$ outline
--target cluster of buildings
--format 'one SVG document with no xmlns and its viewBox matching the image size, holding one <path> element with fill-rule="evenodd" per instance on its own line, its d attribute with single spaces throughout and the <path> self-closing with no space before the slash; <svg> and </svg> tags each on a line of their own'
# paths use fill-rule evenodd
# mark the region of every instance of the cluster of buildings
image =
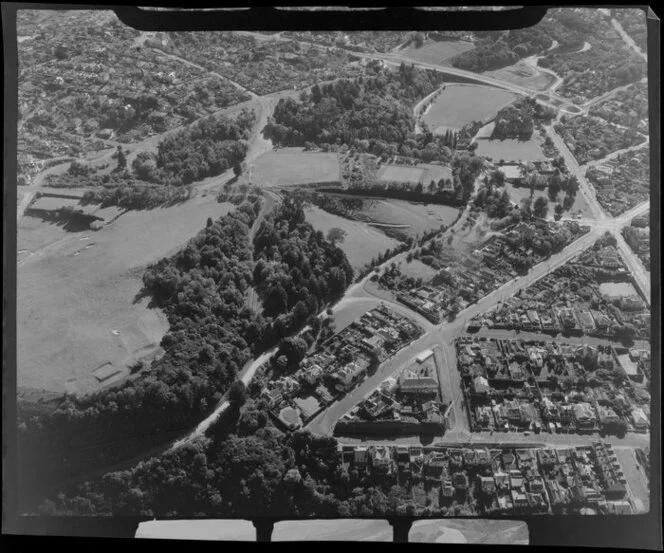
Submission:
<svg viewBox="0 0 664 553">
<path fill-rule="evenodd" d="M 423 481 L 438 491 L 438 505 L 463 504 L 476 511 L 471 514 L 516 513 L 530 514 L 543 513 L 577 513 L 584 509 L 597 513 L 632 513 L 633 509 L 627 489 L 624 474 L 610 445 L 598 442 L 588 446 L 573 448 L 535 448 L 531 449 L 493 448 L 449 448 L 437 445 L 433 446 L 340 445 L 344 469 L 373 477 L 376 482 L 383 484 L 393 482 L 409 489 Z"/>
<path fill-rule="evenodd" d="M 647 271 L 650 271 L 650 229 L 646 220 L 646 226 L 640 228 L 633 225 L 631 226 L 623 228 L 622 233 L 627 243 L 640 259 Z"/>
<path fill-rule="evenodd" d="M 629 274 L 615 248 L 611 246 L 597 252 L 593 251 L 557 269 L 526 289 L 509 298 L 488 312 L 479 315 L 469 322 L 468 331 L 477 331 L 483 326 L 490 328 L 550 333 L 554 335 L 560 332 L 572 335 L 586 335 L 600 337 L 621 336 L 625 324 L 633 325 L 636 336 L 650 337 L 650 312 L 645 302 L 634 287 L 629 285 Z M 614 281 L 599 282 L 592 269 L 599 269 L 605 277 L 610 276 Z M 612 286 L 611 282 L 624 283 L 619 286 Z"/>
<path fill-rule="evenodd" d="M 551 162 L 547 160 L 541 161 L 529 161 L 527 164 L 523 163 L 503 163 L 498 165 L 498 169 L 504 174 L 505 182 L 509 183 L 515 186 L 531 186 L 538 190 L 542 190 L 546 188 L 550 179 L 555 172 L 555 168 Z"/>
<path fill-rule="evenodd" d="M 54 60 L 53 48 L 45 48 L 53 41 L 31 41 L 19 47 L 22 69 L 19 78 L 19 107 L 27 117 L 20 133 L 42 137 L 38 145 L 26 140 L 24 151 L 34 152 L 37 145 L 41 156 L 67 155 L 66 143 L 77 136 L 83 139 L 82 152 L 98 149 L 98 138 L 107 140 L 117 138 L 122 142 L 136 141 L 187 122 L 184 112 L 192 112 L 196 115 L 206 115 L 221 106 L 233 104 L 248 99 L 247 95 L 222 80 L 205 76 L 202 70 L 165 57 L 146 47 L 139 49 L 131 48 L 138 31 L 122 25 L 105 35 L 96 33 L 96 27 L 80 28 L 74 24 L 58 30 L 58 47 L 65 53 L 62 59 Z M 139 97 L 145 93 L 159 98 L 159 107 L 148 112 L 139 103 Z M 197 88 L 208 88 L 209 95 L 197 94 Z"/>
<path fill-rule="evenodd" d="M 638 392 L 626 368 L 627 360 L 623 360 L 612 346 L 569 345 L 553 342 L 489 339 L 472 339 L 467 337 L 456 340 L 457 366 L 462 376 L 462 385 L 473 431 L 533 431 L 594 433 L 600 431 L 616 434 L 620 431 L 647 432 L 650 424 L 649 398 Z M 632 350 L 627 357 L 649 357 L 649 351 Z"/>
<path fill-rule="evenodd" d="M 397 299 L 435 324 L 439 324 L 445 319 L 453 317 L 460 311 L 524 272 L 550 255 L 551 249 L 547 255 L 535 244 L 528 243 L 534 237 L 540 242 L 547 240 L 550 248 L 556 246 L 559 250 L 588 231 L 589 227 L 581 227 L 576 222 L 554 223 L 538 220 L 526 223 L 521 223 L 502 233 L 489 238 L 481 249 L 475 250 L 470 259 L 462 263 L 453 263 L 439 271 L 435 279 L 426 285 L 413 288 L 408 280 L 395 278 L 394 272 L 384 271 L 379 280 L 380 284 L 395 290 Z"/>
<path fill-rule="evenodd" d="M 329 339 L 314 353 L 303 360 L 299 369 L 292 375 L 270 381 L 261 396 L 267 401 L 271 409 L 276 412 L 288 405 L 297 410 L 305 422 L 309 420 L 338 397 L 346 394 L 354 387 L 372 370 L 422 334 L 422 330 L 412 320 L 393 311 L 382 304 L 354 321 L 340 332 Z"/>
<path fill-rule="evenodd" d="M 335 428 L 335 433 L 349 435 L 356 434 L 369 435 L 373 434 L 432 433 L 442 434 L 444 427 L 443 419 L 445 408 L 442 403 L 435 357 L 432 350 L 425 350 L 418 355 L 416 359 L 398 374 L 388 378 L 361 402 L 340 418 Z"/>
<path fill-rule="evenodd" d="M 641 203 L 648 200 L 650 196 L 650 173 L 649 148 L 643 148 L 638 150 L 624 153 L 602 164 L 589 167 L 586 172 L 586 177 L 595 188 L 597 199 L 604 209 L 615 217 Z"/>
</svg>

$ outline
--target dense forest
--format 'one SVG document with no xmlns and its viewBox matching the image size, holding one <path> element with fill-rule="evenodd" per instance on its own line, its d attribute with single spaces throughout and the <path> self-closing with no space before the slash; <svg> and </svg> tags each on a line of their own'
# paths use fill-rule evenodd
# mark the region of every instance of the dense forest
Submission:
<svg viewBox="0 0 664 553">
<path fill-rule="evenodd" d="M 315 436 L 305 431 L 284 435 L 270 425 L 262 405 L 249 402 L 238 411 L 234 433 L 221 439 L 202 438 L 177 450 L 149 460 L 129 470 L 106 474 L 102 480 L 81 485 L 69 495 L 60 494 L 53 500 L 46 500 L 39 508 L 39 514 L 59 514 L 174 517 L 180 518 L 202 516 L 215 518 L 265 516 L 297 516 L 322 518 L 341 517 L 382 517 L 388 515 L 456 516 L 472 514 L 468 505 L 451 504 L 438 507 L 418 507 L 407 489 L 396 484 L 393 478 L 387 478 L 381 485 L 354 469 L 345 470 L 335 438 Z"/>
<path fill-rule="evenodd" d="M 302 199 L 290 195 L 285 197 L 281 205 L 263 221 L 256 234 L 254 241 L 254 255 L 256 262 L 253 272 L 253 283 L 263 305 L 263 314 L 266 319 L 266 327 L 264 331 L 264 344 L 271 344 L 291 331 L 302 326 L 310 315 L 317 313 L 328 303 L 339 298 L 353 279 L 353 271 L 343 251 L 327 239 L 322 232 L 314 230 L 310 223 L 306 222 Z"/>
<path fill-rule="evenodd" d="M 435 137 L 430 133 L 414 134 L 415 123 L 412 110 L 417 100 L 433 92 L 442 82 L 442 74 L 432 71 L 424 71 L 402 63 L 396 71 L 375 67 L 375 75 L 351 80 L 343 79 L 330 84 L 316 85 L 308 92 L 301 93 L 299 102 L 293 99 L 281 99 L 275 109 L 274 115 L 264 130 L 265 136 L 282 146 L 304 146 L 306 142 L 317 145 L 332 144 L 346 144 L 350 146 L 358 141 L 366 141 L 362 149 L 372 154 L 389 156 L 400 155 L 411 157 L 433 159 L 442 155 L 436 150 L 449 149 L 445 144 L 445 136 Z M 431 154 L 424 153 L 427 147 Z"/>
<path fill-rule="evenodd" d="M 516 63 L 521 59 L 541 52 L 549 48 L 553 41 L 542 24 L 531 28 L 510 30 L 506 32 L 502 31 L 492 31 L 476 33 L 478 39 L 474 49 L 464 52 L 453 59 L 453 65 L 458 68 L 471 71 L 479 72 L 498 69 Z"/>
<path fill-rule="evenodd" d="M 235 120 L 224 117 L 203 119 L 190 126 L 168 136 L 159 143 L 157 153 L 141 152 L 133 162 L 132 167 L 137 177 L 143 180 L 177 186 L 186 185 L 210 176 L 218 175 L 242 162 L 249 148 L 247 140 L 255 120 L 255 112 L 244 109 Z"/>
<path fill-rule="evenodd" d="M 523 98 L 497 112 L 492 138 L 504 139 L 509 138 L 517 138 L 521 140 L 529 140 L 532 136 L 536 123 L 549 123 L 555 116 L 555 111 L 553 108 L 541 105 L 533 98 Z"/>
</svg>

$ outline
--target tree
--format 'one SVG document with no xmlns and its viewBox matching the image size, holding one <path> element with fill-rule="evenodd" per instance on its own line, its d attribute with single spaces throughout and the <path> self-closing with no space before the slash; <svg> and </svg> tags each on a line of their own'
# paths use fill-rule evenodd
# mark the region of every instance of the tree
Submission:
<svg viewBox="0 0 664 553">
<path fill-rule="evenodd" d="M 246 388 L 243 382 L 239 380 L 234 381 L 229 390 L 229 394 L 228 395 L 230 403 L 237 408 L 239 408 L 244 404 L 246 400 Z"/>
<path fill-rule="evenodd" d="M 236 178 L 238 178 L 242 173 L 242 167 L 241 163 L 235 163 L 233 166 L 233 172 Z"/>
<path fill-rule="evenodd" d="M 541 218 L 546 218 L 548 211 L 548 202 L 546 198 L 539 196 L 535 201 L 533 205 L 533 213 L 536 217 Z"/>
<path fill-rule="evenodd" d="M 209 228 L 213 226 L 213 221 L 211 217 L 208 217 L 206 224 L 206 228 Z"/>
<path fill-rule="evenodd" d="M 59 45 L 55 47 L 54 51 L 54 55 L 57 59 L 62 61 L 63 60 L 67 59 L 69 57 L 68 50 L 64 45 Z"/>
<path fill-rule="evenodd" d="M 564 211 L 563 205 L 557 204 L 554 210 L 555 212 L 555 220 L 557 221 L 561 219 Z"/>
<path fill-rule="evenodd" d="M 336 227 L 334 227 L 329 230 L 327 235 L 327 239 L 334 244 L 340 243 L 344 241 L 347 234 L 346 230 Z"/>
<path fill-rule="evenodd" d="M 120 171 L 126 169 L 127 165 L 127 161 L 126 156 L 122 149 L 122 148 L 119 144 L 117 147 L 117 170 Z"/>
</svg>

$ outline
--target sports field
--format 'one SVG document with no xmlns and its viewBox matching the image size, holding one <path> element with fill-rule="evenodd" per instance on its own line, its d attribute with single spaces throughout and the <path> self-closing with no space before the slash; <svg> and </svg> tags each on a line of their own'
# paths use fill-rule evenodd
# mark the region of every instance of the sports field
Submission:
<svg viewBox="0 0 664 553">
<path fill-rule="evenodd" d="M 17 268 L 17 330 L 18 386 L 59 392 L 88 393 L 127 374 L 127 364 L 157 351 L 160 340 L 167 329 L 166 317 L 159 311 L 147 308 L 147 300 L 134 304 L 134 298 L 141 288 L 141 278 L 145 266 L 176 251 L 204 226 L 208 217 L 215 218 L 229 211 L 234 206 L 218 203 L 208 197 L 198 196 L 180 206 L 146 211 L 132 211 L 121 216 L 113 223 L 98 231 L 66 232 L 61 227 L 27 216 L 18 223 L 18 247 L 28 252 Z M 98 379 L 111 373 L 120 368 L 119 374 L 102 382 Z"/>
<path fill-rule="evenodd" d="M 362 269 L 374 257 L 388 249 L 392 249 L 400 244 L 397 240 L 389 237 L 379 230 L 372 227 L 368 224 L 350 220 L 327 212 L 315 206 L 306 209 L 306 220 L 311 223 L 314 229 L 322 231 L 326 235 L 331 228 L 337 227 L 346 231 L 346 236 L 343 242 L 337 244 L 343 250 L 354 270 Z"/>
<path fill-rule="evenodd" d="M 450 65 L 449 61 L 458 54 L 471 50 L 475 47 L 472 42 L 464 41 L 427 41 L 421 48 L 417 48 L 412 44 L 399 52 L 399 54 L 412 60 L 424 63 Z"/>
<path fill-rule="evenodd" d="M 313 183 L 323 183 L 338 182 L 340 178 L 340 171 L 339 164 L 336 154 L 332 153 L 312 152 L 303 152 L 301 148 L 290 148 L 282 150 L 267 152 L 256 159 L 249 176 L 253 183 L 264 187 L 298 185 Z"/>
<path fill-rule="evenodd" d="M 456 130 L 473 121 L 484 121 L 494 116 L 503 107 L 514 101 L 518 96 L 512 92 L 488 86 L 469 84 L 461 84 L 453 83 L 446 86 L 436 101 L 427 111 L 423 117 L 424 121 L 434 133 L 439 134 L 443 133 L 448 129 Z"/>
</svg>

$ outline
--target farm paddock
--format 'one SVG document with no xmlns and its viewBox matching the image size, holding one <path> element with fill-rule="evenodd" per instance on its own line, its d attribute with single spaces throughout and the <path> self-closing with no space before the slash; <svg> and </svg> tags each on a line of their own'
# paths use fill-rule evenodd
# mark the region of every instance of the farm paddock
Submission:
<svg viewBox="0 0 664 553">
<path fill-rule="evenodd" d="M 337 155 L 333 153 L 315 152 L 304 152 L 302 148 L 286 148 L 286 149 L 268 152 L 257 158 L 250 170 L 250 178 L 257 186 L 270 187 L 291 186 L 307 184 L 338 183 L 340 179 L 340 168 Z"/>
<path fill-rule="evenodd" d="M 494 117 L 501 108 L 511 103 L 519 97 L 515 93 L 497 88 L 483 85 L 451 83 L 445 86 L 440 95 L 432 106 L 424 113 L 423 120 L 435 134 L 441 134 L 449 129 L 456 130 L 473 121 L 486 121 Z"/>
</svg>

